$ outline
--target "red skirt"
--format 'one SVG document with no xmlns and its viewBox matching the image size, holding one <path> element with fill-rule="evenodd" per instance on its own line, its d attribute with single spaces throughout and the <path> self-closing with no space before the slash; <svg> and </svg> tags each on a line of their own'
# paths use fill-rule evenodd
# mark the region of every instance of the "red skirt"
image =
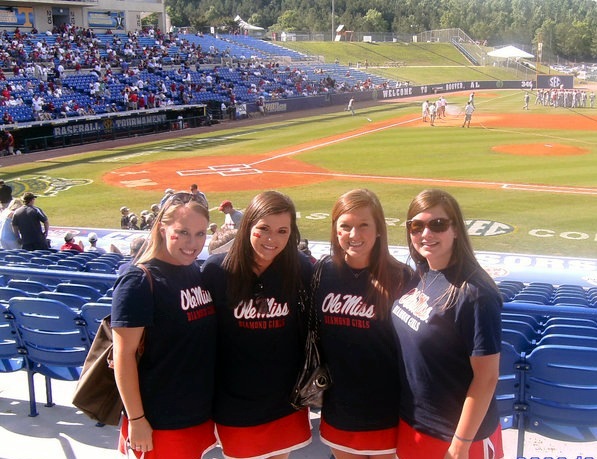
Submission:
<svg viewBox="0 0 597 459">
<path fill-rule="evenodd" d="M 397 453 L 400 459 L 418 459 L 422 458 L 431 459 L 443 459 L 450 445 L 450 443 L 422 433 L 417 431 L 405 422 L 400 420 L 398 432 Z M 496 431 L 488 438 L 470 443 L 469 459 L 500 459 L 504 456 L 502 443 L 501 426 L 498 425 Z"/>
<path fill-rule="evenodd" d="M 308 445 L 311 441 L 311 427 L 309 419 L 309 412 L 306 408 L 284 417 L 261 425 L 245 427 L 226 426 L 221 424 L 216 424 L 216 434 L 223 451 L 224 456 L 229 459 L 261 459 L 276 455 L 288 453 Z"/>
<path fill-rule="evenodd" d="M 323 443 L 334 449 L 352 454 L 365 455 L 395 454 L 397 441 L 397 427 L 387 429 L 368 431 L 347 431 L 334 428 L 330 425 L 322 418 L 320 424 L 320 436 Z"/>
<path fill-rule="evenodd" d="M 127 455 L 127 449 L 129 449 L 137 459 L 199 459 L 208 451 L 212 449 L 216 446 L 216 439 L 214 429 L 214 424 L 211 420 L 199 425 L 183 429 L 169 430 L 153 430 L 152 434 L 153 450 L 145 453 L 131 449 L 128 440 L 128 419 L 123 416 L 119 439 L 118 450 L 123 454 Z"/>
</svg>

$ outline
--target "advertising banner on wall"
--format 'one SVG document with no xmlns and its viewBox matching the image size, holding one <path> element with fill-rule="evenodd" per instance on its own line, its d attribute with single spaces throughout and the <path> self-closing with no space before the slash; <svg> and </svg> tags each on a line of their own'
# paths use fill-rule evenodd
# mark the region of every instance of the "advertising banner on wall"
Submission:
<svg viewBox="0 0 597 459">
<path fill-rule="evenodd" d="M 0 26 L 16 27 L 20 26 L 25 27 L 34 27 L 34 17 L 33 8 L 27 7 L 0 7 Z"/>
</svg>

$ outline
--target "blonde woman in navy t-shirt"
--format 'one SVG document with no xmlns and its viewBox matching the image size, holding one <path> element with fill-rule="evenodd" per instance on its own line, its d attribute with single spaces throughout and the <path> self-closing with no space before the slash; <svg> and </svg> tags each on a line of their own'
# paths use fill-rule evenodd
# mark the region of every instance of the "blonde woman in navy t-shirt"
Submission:
<svg viewBox="0 0 597 459">
<path fill-rule="evenodd" d="M 216 444 L 212 414 L 214 383 L 216 334 L 215 309 L 210 294 L 203 285 L 201 273 L 195 262 L 205 243 L 209 216 L 206 202 L 188 193 L 175 193 L 167 199 L 157 217 L 145 247 L 138 259 L 116 282 L 112 304 L 111 324 L 113 329 L 115 378 L 125 407 L 126 415 L 122 420 L 119 450 L 125 455 L 130 447 L 136 457 L 147 459 L 198 459 Z M 137 363 L 138 348 L 144 349 L 141 358 Z"/>
<path fill-rule="evenodd" d="M 332 211 L 331 255 L 318 263 L 323 263 L 319 285 L 314 292 L 314 304 L 320 320 L 322 351 L 330 370 L 333 384 L 325 393 L 320 428 L 321 440 L 332 449 L 335 459 L 395 459 L 399 403 L 397 353 L 389 309 L 393 302 L 405 292 L 414 274 L 410 268 L 394 259 L 389 253 L 386 226 L 382 207 L 376 195 L 369 190 L 358 189 L 347 192 L 338 199 Z"/>
<path fill-rule="evenodd" d="M 411 202 L 407 215 L 408 247 L 421 278 L 417 286 L 395 302 L 391 313 L 401 353 L 400 357 L 402 390 L 397 452 L 400 459 L 498 459 L 503 457 L 501 433 L 494 393 L 499 375 L 499 361 L 501 346 L 501 296 L 494 282 L 476 260 L 459 205 L 451 195 L 441 190 L 424 190 Z"/>
<path fill-rule="evenodd" d="M 245 211 L 230 251 L 226 254 L 212 255 L 203 265 L 203 275 L 214 300 L 218 322 L 216 389 L 214 408 L 217 436 L 226 458 L 259 459 L 271 458 L 284 459 L 293 451 L 307 445 L 311 440 L 308 409 L 296 410 L 290 405 L 290 396 L 303 361 L 304 343 L 299 322 L 299 288 L 308 285 L 313 268 L 308 259 L 298 251 L 299 234 L 294 204 L 287 196 L 275 191 L 268 191 L 255 196 Z"/>
</svg>

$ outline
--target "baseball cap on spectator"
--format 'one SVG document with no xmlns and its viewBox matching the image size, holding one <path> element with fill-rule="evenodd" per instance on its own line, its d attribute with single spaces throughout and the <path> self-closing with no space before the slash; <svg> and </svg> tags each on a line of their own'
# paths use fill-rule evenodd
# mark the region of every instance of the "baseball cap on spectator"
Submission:
<svg viewBox="0 0 597 459">
<path fill-rule="evenodd" d="M 230 200 L 225 200 L 220 204 L 219 209 L 219 211 L 222 211 L 225 207 L 230 206 L 232 206 L 232 204 Z"/>
<path fill-rule="evenodd" d="M 74 239 L 74 236 L 72 232 L 67 232 L 64 237 L 65 242 L 68 242 Z"/>
<path fill-rule="evenodd" d="M 36 198 L 37 198 L 37 196 L 30 192 L 26 192 L 23 196 L 23 200 L 26 204 L 27 203 Z"/>
<path fill-rule="evenodd" d="M 120 212 L 128 211 L 129 210 L 128 207 L 124 206 L 123 205 L 120 209 Z"/>
<path fill-rule="evenodd" d="M 88 236 L 88 240 L 91 242 L 96 242 L 98 239 L 98 237 L 96 233 L 94 232 L 90 232 Z"/>
</svg>

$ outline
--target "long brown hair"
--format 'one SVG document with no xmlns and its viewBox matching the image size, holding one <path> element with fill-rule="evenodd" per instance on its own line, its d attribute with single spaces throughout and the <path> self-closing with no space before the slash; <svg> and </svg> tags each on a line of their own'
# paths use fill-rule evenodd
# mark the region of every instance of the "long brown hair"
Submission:
<svg viewBox="0 0 597 459">
<path fill-rule="evenodd" d="M 251 237 L 251 228 L 261 219 L 267 216 L 285 213 L 289 214 L 291 219 L 290 230 L 290 235 L 287 245 L 275 259 L 280 262 L 285 292 L 295 292 L 298 286 L 300 275 L 298 246 L 300 235 L 296 220 L 296 212 L 294 204 L 288 196 L 276 191 L 265 191 L 254 197 L 246 209 L 241 220 L 240 225 L 233 243 L 223 262 L 223 267 L 229 274 L 228 286 L 230 295 L 230 307 L 235 307 L 241 300 L 251 298 L 253 294 L 253 287 L 256 277 L 254 270 L 256 266 L 254 251 L 250 241 Z"/>
<path fill-rule="evenodd" d="M 370 208 L 374 220 L 378 236 L 370 254 L 369 261 L 370 282 L 367 294 L 367 300 L 376 306 L 376 312 L 382 320 L 388 318 L 390 308 L 395 298 L 404 288 L 409 279 L 405 279 L 404 273 L 408 271 L 403 264 L 399 262 L 390 254 L 388 246 L 387 228 L 382 206 L 376 194 L 367 189 L 355 189 L 345 193 L 337 200 L 332 209 L 331 246 L 332 259 L 337 266 L 341 266 L 344 262 L 345 253 L 338 240 L 336 227 L 338 219 L 343 215 L 361 208 Z"/>
<path fill-rule="evenodd" d="M 480 265 L 477 261 L 460 206 L 454 197 L 445 191 L 438 189 L 428 189 L 420 192 L 411 202 L 407 214 L 407 220 L 410 220 L 420 213 L 434 207 L 439 206 L 445 211 L 455 232 L 456 236 L 448 266 L 453 267 L 454 277 L 452 286 L 446 295 L 445 309 L 454 304 L 458 296 L 466 291 L 470 280 L 474 279 L 490 288 L 498 292 L 495 282 Z M 410 256 L 417 265 L 417 269 L 421 274 L 429 270 L 428 262 L 414 247 L 411 236 L 407 233 L 407 242 Z"/>
</svg>

